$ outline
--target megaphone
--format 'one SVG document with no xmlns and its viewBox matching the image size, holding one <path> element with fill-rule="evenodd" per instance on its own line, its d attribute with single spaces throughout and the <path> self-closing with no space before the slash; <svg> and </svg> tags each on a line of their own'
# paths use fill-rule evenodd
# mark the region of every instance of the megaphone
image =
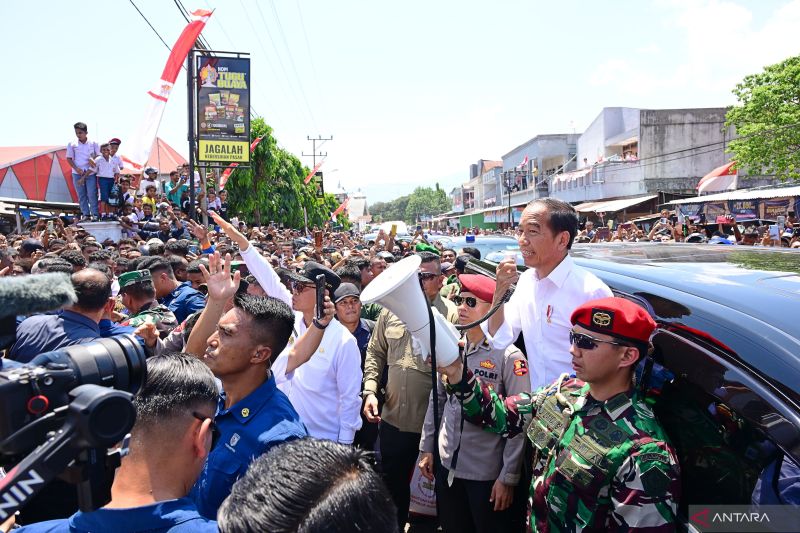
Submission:
<svg viewBox="0 0 800 533">
<path fill-rule="evenodd" d="M 418 275 L 421 257 L 412 255 L 394 264 L 367 285 L 361 294 L 361 301 L 366 304 L 376 302 L 388 309 L 404 323 L 408 331 L 421 347 L 423 360 L 431 354 L 429 304 L 420 286 Z M 442 367 L 453 363 L 459 356 L 459 335 L 454 326 L 435 308 L 431 308 L 436 335 L 436 365 Z"/>
</svg>

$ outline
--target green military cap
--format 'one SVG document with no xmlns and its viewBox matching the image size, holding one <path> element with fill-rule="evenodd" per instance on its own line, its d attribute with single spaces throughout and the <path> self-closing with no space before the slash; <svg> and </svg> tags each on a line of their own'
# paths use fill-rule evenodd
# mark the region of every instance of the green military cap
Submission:
<svg viewBox="0 0 800 533">
<path fill-rule="evenodd" d="M 433 253 L 437 255 L 441 255 L 440 251 L 433 246 L 430 245 L 425 243 L 420 242 L 416 245 L 415 250 L 418 252 L 429 252 Z"/>
<path fill-rule="evenodd" d="M 127 272 L 119 276 L 118 281 L 120 289 L 121 289 L 134 284 L 152 280 L 151 274 L 149 270 L 138 270 Z"/>
</svg>

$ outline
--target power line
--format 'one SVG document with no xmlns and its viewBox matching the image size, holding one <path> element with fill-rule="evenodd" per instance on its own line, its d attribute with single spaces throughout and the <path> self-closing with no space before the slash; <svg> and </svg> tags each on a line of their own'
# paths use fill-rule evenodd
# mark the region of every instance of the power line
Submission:
<svg viewBox="0 0 800 533">
<path fill-rule="evenodd" d="M 280 53 L 269 29 L 269 26 L 258 2 L 255 3 L 263 23 L 266 32 L 277 58 L 285 79 L 290 86 L 291 89 L 294 89 L 290 82 L 290 78 L 281 59 Z M 302 88 L 302 82 L 298 79 L 300 85 L 298 89 L 302 96 L 305 104 L 305 109 L 311 122 L 315 129 L 317 129 L 313 115 Z M 295 92 L 293 91 L 292 95 L 296 97 Z"/>
<path fill-rule="evenodd" d="M 171 51 L 171 47 L 164 40 L 158 32 L 153 26 L 147 18 L 142 12 L 136 5 L 133 0 L 129 0 L 131 4 L 145 21 L 152 30 L 169 51 Z"/>
<path fill-rule="evenodd" d="M 301 95 L 312 119 L 312 124 L 316 130 L 317 128 L 315 119 L 304 90 L 302 80 L 298 74 L 294 60 L 284 32 L 280 20 L 274 1 L 270 1 L 270 5 L 273 12 L 280 35 L 289 57 L 290 65 L 297 80 Z"/>
</svg>

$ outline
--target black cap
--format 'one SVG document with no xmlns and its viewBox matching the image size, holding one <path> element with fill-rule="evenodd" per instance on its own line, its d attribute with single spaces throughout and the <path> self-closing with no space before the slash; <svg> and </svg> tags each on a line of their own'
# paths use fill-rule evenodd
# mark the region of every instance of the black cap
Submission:
<svg viewBox="0 0 800 533">
<path fill-rule="evenodd" d="M 36 250 L 44 250 L 44 247 L 41 242 L 35 239 L 26 239 L 20 244 L 20 249 L 31 253 Z"/>
<path fill-rule="evenodd" d="M 324 275 L 326 282 L 326 288 L 333 294 L 341 283 L 341 278 L 330 269 L 318 263 L 311 261 L 305 263 L 303 270 L 297 273 L 291 272 L 287 275 L 292 279 L 305 283 L 314 283 L 317 275 Z"/>
<path fill-rule="evenodd" d="M 345 282 L 340 285 L 336 290 L 334 294 L 334 303 L 337 303 L 343 299 L 352 296 L 358 298 L 360 297 L 360 292 L 357 286 L 353 283 Z"/>
</svg>

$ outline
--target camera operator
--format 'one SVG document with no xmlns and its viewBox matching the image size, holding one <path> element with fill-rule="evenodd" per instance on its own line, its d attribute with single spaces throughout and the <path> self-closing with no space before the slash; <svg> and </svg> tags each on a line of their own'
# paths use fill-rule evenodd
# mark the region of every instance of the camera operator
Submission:
<svg viewBox="0 0 800 533">
<path fill-rule="evenodd" d="M 71 280 L 77 296 L 77 303 L 57 313 L 31 316 L 20 323 L 17 328 L 17 339 L 9 352 L 9 358 L 25 364 L 39 354 L 72 345 L 81 344 L 101 337 L 99 323 L 109 309 L 114 307 L 111 288 L 111 280 L 102 272 L 88 267 L 71 275 Z"/>
<path fill-rule="evenodd" d="M 215 523 L 200 516 L 192 500 L 187 497 L 188 490 L 198 477 L 214 444 L 215 427 L 213 420 L 218 393 L 213 375 L 202 362 L 186 354 L 172 354 L 149 359 L 145 385 L 134 398 L 137 420 L 131 432 L 130 450 L 117 471 L 111 490 L 111 501 L 104 507 L 92 512 L 77 512 L 71 518 L 33 524 L 18 530 L 26 533 L 82 531 L 160 531 L 200 533 L 217 531 Z"/>
</svg>

